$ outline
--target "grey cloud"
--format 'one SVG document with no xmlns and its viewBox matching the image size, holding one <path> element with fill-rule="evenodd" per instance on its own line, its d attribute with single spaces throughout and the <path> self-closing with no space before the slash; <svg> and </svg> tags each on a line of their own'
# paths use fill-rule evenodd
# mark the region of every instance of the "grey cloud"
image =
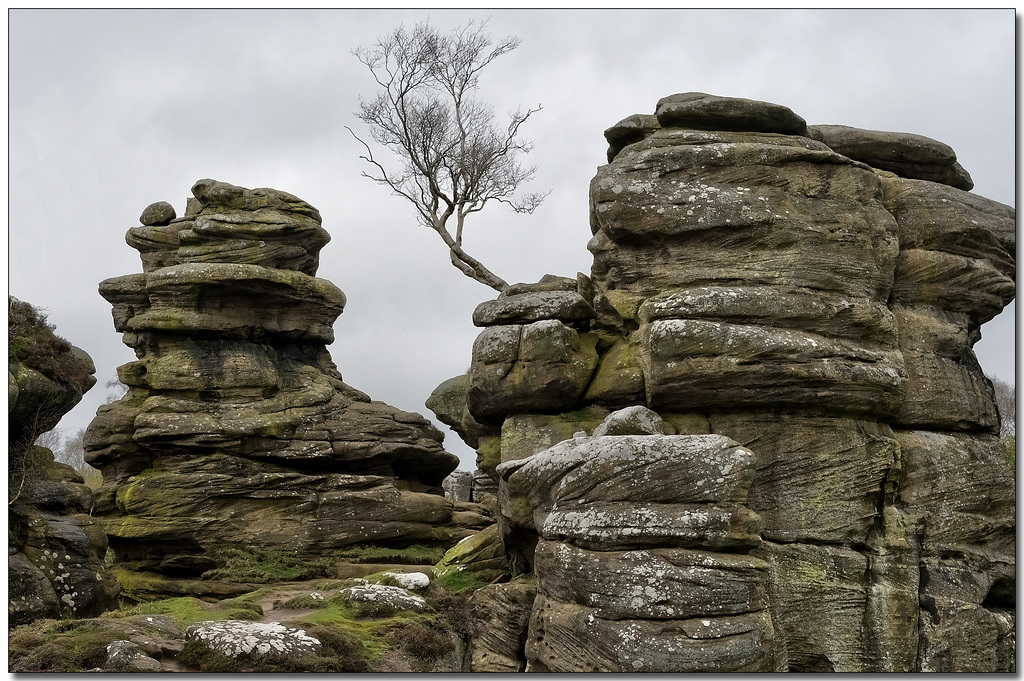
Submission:
<svg viewBox="0 0 1024 681">
<path fill-rule="evenodd" d="M 59 332 L 94 355 L 101 384 L 133 356 L 112 329 L 108 304 L 95 292 L 100 279 L 140 271 L 138 256 L 122 239 L 147 203 L 168 199 L 181 213 L 192 182 L 206 176 L 250 187 L 269 186 L 294 193 L 319 208 L 334 240 L 322 252 L 320 275 L 335 282 L 350 298 L 331 351 L 347 380 L 376 398 L 420 413 L 432 387 L 467 368 L 473 338 L 472 309 L 494 294 L 454 271 L 437 236 L 417 226 L 412 208 L 361 176 L 360 147 L 342 127 L 352 125 L 359 95 L 373 94 L 371 77 L 349 52 L 397 26 L 428 18 L 445 28 L 489 16 L 492 36 L 519 35 L 523 47 L 498 61 L 484 77 L 485 94 L 499 111 L 542 103 L 544 108 L 523 130 L 536 146 L 528 161 L 539 168 L 531 189 L 552 193 L 533 216 L 517 216 L 498 204 L 475 216 L 466 233 L 466 248 L 510 281 L 535 280 L 545 273 L 568 275 L 590 270 L 587 185 L 606 156 L 602 130 L 631 113 L 652 111 L 660 96 L 692 90 L 773 101 L 788 106 L 812 123 L 837 123 L 928 135 L 952 145 L 977 183 L 976 192 L 1011 205 L 1014 200 L 1014 17 L 1010 11 L 494 10 L 14 10 L 9 14 L 10 222 L 10 292 L 47 309 Z M 1010 310 L 985 327 L 978 351 L 986 371 L 1014 381 L 1014 329 Z M 61 424 L 72 429 L 86 425 L 106 394 L 101 385 Z M 452 434 L 447 442 L 469 468 L 473 459 Z"/>
</svg>

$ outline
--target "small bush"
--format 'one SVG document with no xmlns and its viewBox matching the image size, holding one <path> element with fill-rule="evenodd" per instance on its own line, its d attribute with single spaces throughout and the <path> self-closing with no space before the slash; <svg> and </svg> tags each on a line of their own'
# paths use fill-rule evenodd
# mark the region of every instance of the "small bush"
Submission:
<svg viewBox="0 0 1024 681">
<path fill-rule="evenodd" d="M 341 668 L 337 671 L 350 672 L 362 672 L 369 671 L 369 661 L 366 649 L 356 637 L 337 628 L 329 627 L 314 627 L 307 630 L 308 634 L 320 640 L 323 646 L 322 657 L 333 657 L 338 663 Z"/>
<path fill-rule="evenodd" d="M 446 628 L 451 631 L 467 635 L 471 634 L 474 620 L 478 618 L 478 614 L 472 603 L 470 591 L 454 592 L 441 588 L 434 590 L 430 600 L 440 622 Z"/>
<path fill-rule="evenodd" d="M 71 343 L 54 334 L 55 327 L 46 321 L 46 315 L 39 309 L 29 304 L 9 296 L 9 361 L 22 362 L 49 377 L 82 392 L 92 383 L 92 378 L 86 367 L 73 353 Z"/>
<path fill-rule="evenodd" d="M 415 659 L 430 662 L 442 659 L 452 654 L 454 650 L 454 642 L 450 633 L 422 622 L 413 622 L 392 632 L 391 640 L 399 650 Z"/>
</svg>

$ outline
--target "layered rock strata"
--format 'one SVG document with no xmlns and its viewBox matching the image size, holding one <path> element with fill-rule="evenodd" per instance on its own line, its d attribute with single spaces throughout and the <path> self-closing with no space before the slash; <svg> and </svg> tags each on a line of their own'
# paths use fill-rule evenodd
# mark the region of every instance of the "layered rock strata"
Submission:
<svg viewBox="0 0 1024 681">
<path fill-rule="evenodd" d="M 444 498 L 441 483 L 459 461 L 442 448 L 443 435 L 421 416 L 386 405 L 345 384 L 325 346 L 334 340 L 333 323 L 345 307 L 345 295 L 330 282 L 315 277 L 320 249 L 329 239 L 316 209 L 290 194 L 272 189 L 251 190 L 205 179 L 195 185 L 184 217 L 150 207 L 126 240 L 142 254 L 143 272 L 103 281 L 99 291 L 113 306 L 114 325 L 139 359 L 119 368 L 119 377 L 130 389 L 121 400 L 101 408 L 86 435 L 87 459 L 104 473 L 95 515 L 104 526 L 118 560 L 134 570 L 194 578 L 220 565 L 219 550 L 225 547 L 286 549 L 299 557 L 320 555 L 356 543 L 450 545 L 486 523 L 480 507 L 466 503 L 456 507 Z"/>
<path fill-rule="evenodd" d="M 611 414 L 591 437 L 578 436 L 526 459 L 501 464 L 497 470 L 505 485 L 501 514 L 505 533 L 525 532 L 538 537 L 528 560 L 539 584 L 525 641 L 526 671 L 577 672 L 624 672 L 781 671 L 765 589 L 768 564 L 748 553 L 760 544 L 760 518 L 743 505 L 754 473 L 754 455 L 724 436 L 664 436 L 658 416 L 639 406 Z"/>
<path fill-rule="evenodd" d="M 9 545 L 8 574 L 9 624 L 23 624 L 39 618 L 82 617 L 95 615 L 115 605 L 119 588 L 103 564 L 108 544 L 103 530 L 90 515 L 94 502 L 93 492 L 71 466 L 56 462 L 50 449 L 33 444 L 39 435 L 56 427 L 62 417 L 82 399 L 83 394 L 95 384 L 95 368 L 88 354 L 58 338 L 40 319 L 30 335 L 19 336 L 14 319 L 26 317 L 13 307 L 26 304 L 11 298 L 9 352 L 8 513 Z M 41 335 L 53 354 L 41 359 L 25 342 L 41 342 Z"/>
<path fill-rule="evenodd" d="M 592 273 L 517 286 L 479 307 L 473 321 L 482 327 L 468 376 L 446 384 L 446 421 L 477 449 L 479 467 L 499 481 L 499 507 L 503 517 L 520 510 L 498 469 L 596 429 L 610 411 L 640 404 L 659 413 L 666 435 L 724 435 L 753 452 L 755 471 L 746 504 L 762 518 L 761 544 L 751 552 L 767 563 L 766 592 L 774 630 L 791 671 L 1007 671 L 1013 668 L 1014 485 L 999 439 L 993 392 L 972 351 L 982 326 L 1014 298 L 1015 290 L 1015 210 L 968 192 L 973 183 L 948 146 L 922 136 L 807 124 L 798 114 L 778 105 L 690 92 L 661 99 L 654 115 L 634 114 L 606 131 L 609 163 L 599 168 L 590 188 Z M 506 531 L 506 549 L 515 572 L 533 574 L 542 536 Z"/>
</svg>

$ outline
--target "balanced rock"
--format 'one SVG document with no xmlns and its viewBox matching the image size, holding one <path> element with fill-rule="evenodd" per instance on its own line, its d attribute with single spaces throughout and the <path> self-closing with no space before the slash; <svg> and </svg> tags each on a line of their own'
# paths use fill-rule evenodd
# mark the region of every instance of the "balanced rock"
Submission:
<svg viewBox="0 0 1024 681">
<path fill-rule="evenodd" d="M 656 115 L 661 128 L 674 127 L 697 129 L 747 131 L 799 135 L 807 131 L 806 121 L 787 107 L 775 104 L 739 98 L 724 97 L 695 92 L 672 95 L 661 99 L 656 106 Z"/>
<path fill-rule="evenodd" d="M 453 505 L 443 497 L 442 482 L 459 461 L 441 447 L 443 436 L 424 417 L 386 405 L 345 384 L 325 345 L 335 338 L 332 325 L 345 306 L 345 295 L 330 282 L 314 277 L 320 249 L 329 239 L 316 209 L 290 194 L 271 189 L 250 190 L 210 180 L 200 180 L 185 216 L 162 226 L 130 229 L 127 241 L 142 252 L 144 272 L 104 281 L 99 290 L 113 305 L 114 324 L 140 359 L 119 368 L 119 377 L 130 389 L 121 400 L 100 408 L 86 435 L 87 460 L 102 470 L 105 479 L 93 514 L 106 530 L 118 560 L 133 562 L 133 568 L 179 579 L 197 576 L 222 564 L 220 548 L 287 548 L 296 555 L 314 556 L 352 544 L 408 542 L 448 547 L 488 523 L 487 517 L 475 512 L 453 513 Z M 192 580 L 190 588 L 202 589 L 206 581 Z M 164 580 L 169 594 L 177 588 Z"/>
<path fill-rule="evenodd" d="M 145 226 L 164 226 L 168 224 L 177 216 L 173 207 L 169 202 L 161 201 L 149 205 L 143 212 L 140 217 L 140 222 Z"/>
<path fill-rule="evenodd" d="M 892 172 L 903 177 L 920 179 L 952 186 L 964 190 L 970 190 L 974 187 L 970 176 L 956 161 L 956 154 L 948 145 L 920 135 L 868 130 L 839 125 L 820 125 L 808 127 L 808 136 L 823 142 L 838 153 L 880 169 Z"/>
</svg>

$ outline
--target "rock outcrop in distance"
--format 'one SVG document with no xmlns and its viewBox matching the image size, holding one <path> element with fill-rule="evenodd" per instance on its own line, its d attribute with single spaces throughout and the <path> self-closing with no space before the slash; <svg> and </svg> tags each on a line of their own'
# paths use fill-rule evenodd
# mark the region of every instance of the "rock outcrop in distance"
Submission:
<svg viewBox="0 0 1024 681">
<path fill-rule="evenodd" d="M 336 285 L 315 276 L 320 250 L 330 240 L 317 209 L 294 196 L 274 189 L 247 189 L 207 179 L 196 182 L 182 218 L 165 201 L 149 206 L 125 240 L 142 254 L 143 272 L 102 281 L 99 292 L 112 304 L 114 325 L 139 359 L 117 369 L 120 380 L 130 389 L 122 399 L 100 408 L 85 437 L 87 460 L 104 473 L 94 515 L 108 533 L 127 598 L 183 593 L 225 595 L 234 587 L 201 576 L 223 565 L 223 550 L 230 547 L 283 550 L 296 557 L 324 556 L 337 549 L 358 544 L 449 546 L 490 522 L 480 506 L 447 502 L 440 485 L 459 460 L 442 448 L 443 435 L 423 417 L 373 400 L 345 383 L 325 346 L 334 340 L 333 325 L 347 301 Z"/>
<path fill-rule="evenodd" d="M 103 565 L 108 543 L 103 529 L 89 516 L 95 498 L 79 473 L 67 464 L 56 462 L 50 450 L 34 444 L 38 436 L 56 427 L 63 416 L 82 400 L 83 394 L 95 385 L 95 367 L 89 354 L 53 334 L 53 329 L 33 306 L 11 297 L 9 301 L 9 336 L 8 527 L 9 531 L 8 616 L 10 625 L 23 624 L 40 618 L 89 617 L 115 605 L 119 587 Z"/>
<path fill-rule="evenodd" d="M 439 385 L 429 404 L 478 453 L 478 466 L 498 483 L 499 529 L 515 579 L 480 592 L 505 625 L 485 630 L 473 650 L 474 670 L 630 671 L 634 669 L 1004 672 L 1015 669 L 1015 489 L 1001 443 L 993 392 L 972 350 L 982 327 L 1015 296 L 1015 210 L 969 192 L 973 183 L 948 146 L 926 137 L 829 125 L 811 126 L 784 105 L 688 92 L 661 99 L 653 115 L 636 114 L 607 129 L 608 157 L 590 186 L 591 273 L 516 285 L 477 308 L 473 318 L 480 331 L 468 374 Z M 750 480 L 721 497 L 701 497 L 683 477 L 724 461 L 715 451 L 747 452 Z M 695 557 L 720 546 L 694 543 L 699 518 L 746 537 L 712 559 Z M 635 406 L 653 411 L 621 434 L 602 432 L 609 414 Z M 682 586 L 704 585 L 711 594 L 693 598 Z M 680 589 L 638 578 L 648 570 Z"/>
</svg>

